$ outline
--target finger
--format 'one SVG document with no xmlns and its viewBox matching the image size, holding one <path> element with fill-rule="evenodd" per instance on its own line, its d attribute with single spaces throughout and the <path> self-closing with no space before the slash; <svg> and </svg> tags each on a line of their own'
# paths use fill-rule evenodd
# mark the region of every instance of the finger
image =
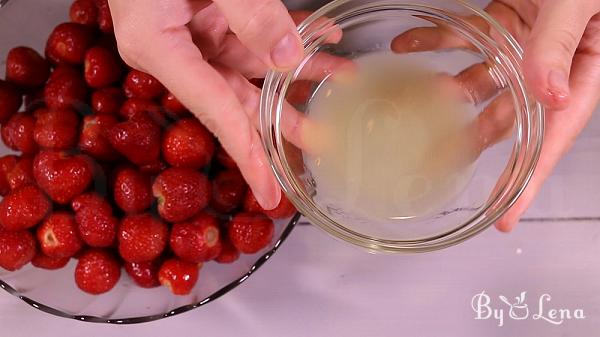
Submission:
<svg viewBox="0 0 600 337">
<path fill-rule="evenodd" d="M 587 25 L 594 11 L 595 1 L 579 1 L 576 5 L 568 1 L 544 1 L 541 7 L 535 24 L 532 29 L 529 40 L 525 45 L 524 68 L 525 77 L 529 88 L 540 102 L 550 109 L 565 109 L 569 104 L 570 96 L 569 79 L 572 60 Z"/>
<path fill-rule="evenodd" d="M 190 30 L 194 42 L 202 52 L 205 59 L 211 59 L 220 53 L 225 39 L 229 32 L 229 25 L 226 19 L 216 5 L 213 3 L 208 6 L 197 13 L 194 16 L 187 26 Z"/>
<path fill-rule="evenodd" d="M 268 209 L 272 209 L 278 204 L 280 197 L 280 191 L 276 181 L 273 176 L 265 154 L 263 150 L 261 140 L 254 127 L 250 122 L 241 104 L 227 82 L 216 70 L 203 60 L 202 55 L 193 43 L 188 30 L 184 28 L 178 30 L 172 30 L 171 34 L 155 36 L 143 61 L 145 67 L 173 92 L 219 139 L 221 143 L 234 160 L 262 206 Z"/>
<path fill-rule="evenodd" d="M 599 53 L 593 55 L 577 55 L 574 59 L 572 74 L 572 102 L 568 109 L 560 111 L 546 111 L 546 123 L 544 144 L 536 170 L 524 193 L 517 202 L 496 224 L 497 229 L 506 232 L 511 231 L 516 225 L 522 215 L 530 205 L 540 190 L 544 182 L 549 176 L 560 159 L 572 146 L 577 136 L 585 126 L 597 105 L 600 94 L 600 68 Z"/>
<path fill-rule="evenodd" d="M 268 67 L 284 71 L 291 69 L 301 61 L 303 54 L 303 47 L 295 25 L 282 2 L 278 0 L 215 0 L 215 2 L 229 22 L 230 27 L 244 45 L 263 61 Z"/>
</svg>

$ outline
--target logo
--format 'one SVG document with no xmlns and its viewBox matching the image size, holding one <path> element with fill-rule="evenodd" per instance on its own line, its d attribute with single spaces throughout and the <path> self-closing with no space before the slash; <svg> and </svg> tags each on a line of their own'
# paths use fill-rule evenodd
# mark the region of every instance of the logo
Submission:
<svg viewBox="0 0 600 337">
<path fill-rule="evenodd" d="M 506 320 L 520 321 L 527 320 L 541 321 L 553 325 L 560 325 L 569 320 L 584 320 L 586 317 L 583 309 L 579 308 L 575 309 L 561 308 L 557 307 L 552 301 L 551 295 L 546 293 L 542 294 L 535 302 L 528 303 L 526 291 L 521 292 L 519 296 L 514 297 L 514 300 L 509 300 L 506 296 L 502 295 L 498 296 L 498 300 L 492 301 L 493 298 L 484 291 L 474 296 L 471 301 L 471 306 L 475 314 L 475 320 L 495 320 L 500 328 L 504 325 Z"/>
</svg>

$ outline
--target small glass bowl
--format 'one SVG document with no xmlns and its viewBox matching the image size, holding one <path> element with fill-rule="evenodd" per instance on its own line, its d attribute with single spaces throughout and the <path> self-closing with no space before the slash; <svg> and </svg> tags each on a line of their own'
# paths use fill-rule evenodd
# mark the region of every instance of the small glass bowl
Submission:
<svg viewBox="0 0 600 337">
<path fill-rule="evenodd" d="M 333 236 L 375 252 L 424 252 L 445 248 L 463 241 L 479 233 L 494 223 L 513 205 L 525 188 L 535 169 L 543 141 L 544 125 L 544 110 L 525 88 L 521 63 L 523 51 L 515 39 L 497 22 L 485 12 L 463 1 L 416 0 L 412 1 L 385 1 L 335 0 L 326 5 L 312 15 L 299 27 L 305 50 L 305 58 L 299 67 L 287 73 L 269 72 L 262 91 L 260 120 L 263 142 L 275 175 L 289 198 L 302 213 L 315 224 Z M 478 146 L 464 151 L 472 151 L 474 169 L 470 181 L 456 198 L 432 212 L 398 221 L 373 222 L 360 217 L 354 209 L 345 209 L 319 198 L 319 188 L 308 165 L 307 145 L 301 138 L 303 127 L 310 124 L 313 98 L 324 82 L 339 75 L 343 77 L 347 69 L 343 65 L 352 63 L 356 58 L 375 53 L 390 52 L 393 42 L 397 53 L 415 58 L 443 77 L 454 81 L 474 113 L 465 130 Z M 430 95 L 437 94 L 432 88 Z"/>
<path fill-rule="evenodd" d="M 123 271 L 120 281 L 110 292 L 98 296 L 88 295 L 77 288 L 74 279 L 76 260 L 72 259 L 65 268 L 54 271 L 39 269 L 29 265 L 15 272 L 8 272 L 0 267 L 0 287 L 34 308 L 53 315 L 85 322 L 119 324 L 144 323 L 169 317 L 199 308 L 219 298 L 243 283 L 263 265 L 273 255 L 297 224 L 300 215 L 296 215 L 291 219 L 276 221 L 273 241 L 264 249 L 256 254 L 248 255 L 242 254 L 238 260 L 232 264 L 205 263 L 200 273 L 200 280 L 190 294 L 185 296 L 174 296 L 164 287 L 148 289 L 138 287 Z M 40 1 L 36 0 L 0 0 L 0 77 L 4 77 L 5 56 L 11 48 L 18 46 L 28 46 L 34 48 L 43 55 L 45 42 L 52 29 L 59 23 L 69 21 L 69 7 L 73 0 Z M 13 153 L 0 142 L 0 156 Z"/>
</svg>

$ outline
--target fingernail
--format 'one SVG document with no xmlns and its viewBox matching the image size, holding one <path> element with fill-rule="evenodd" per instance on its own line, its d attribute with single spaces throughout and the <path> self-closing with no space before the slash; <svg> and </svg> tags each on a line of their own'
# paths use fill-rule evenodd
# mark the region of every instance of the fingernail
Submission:
<svg viewBox="0 0 600 337">
<path fill-rule="evenodd" d="M 281 39 L 276 45 L 271 52 L 271 59 L 276 68 L 287 69 L 291 68 L 295 66 L 300 62 L 303 52 L 302 48 L 296 35 L 290 32 Z"/>
<path fill-rule="evenodd" d="M 548 94 L 557 100 L 564 100 L 568 97 L 569 91 L 569 82 L 568 75 L 566 72 L 558 70 L 552 70 L 549 75 L 548 80 L 549 89 Z"/>
<path fill-rule="evenodd" d="M 280 195 L 276 190 L 275 193 L 268 193 L 271 195 L 267 196 L 263 195 L 261 191 L 253 191 L 256 199 L 263 209 L 267 210 L 271 210 L 277 207 L 279 203 Z"/>
</svg>

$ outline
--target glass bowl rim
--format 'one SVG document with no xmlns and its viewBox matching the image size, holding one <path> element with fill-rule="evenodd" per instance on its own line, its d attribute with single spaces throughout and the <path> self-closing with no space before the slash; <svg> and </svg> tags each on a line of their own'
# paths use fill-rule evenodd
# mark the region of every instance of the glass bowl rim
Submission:
<svg viewBox="0 0 600 337">
<path fill-rule="evenodd" d="M 284 241 L 288 238 L 292 231 L 298 224 L 301 214 L 297 212 L 284 227 L 282 233 L 269 250 L 261 255 L 248 269 L 244 274 L 219 289 L 203 299 L 194 303 L 178 307 L 163 314 L 159 314 L 143 316 L 123 318 L 105 318 L 97 316 L 87 315 L 74 315 L 46 305 L 21 294 L 9 284 L 0 279 L 0 288 L 34 308 L 41 311 L 58 317 L 76 320 L 81 322 L 94 323 L 100 323 L 118 325 L 126 325 L 146 323 L 175 316 L 192 310 L 213 302 L 232 290 L 236 288 L 246 281 L 251 276 L 269 259 L 274 255 Z"/>
</svg>

